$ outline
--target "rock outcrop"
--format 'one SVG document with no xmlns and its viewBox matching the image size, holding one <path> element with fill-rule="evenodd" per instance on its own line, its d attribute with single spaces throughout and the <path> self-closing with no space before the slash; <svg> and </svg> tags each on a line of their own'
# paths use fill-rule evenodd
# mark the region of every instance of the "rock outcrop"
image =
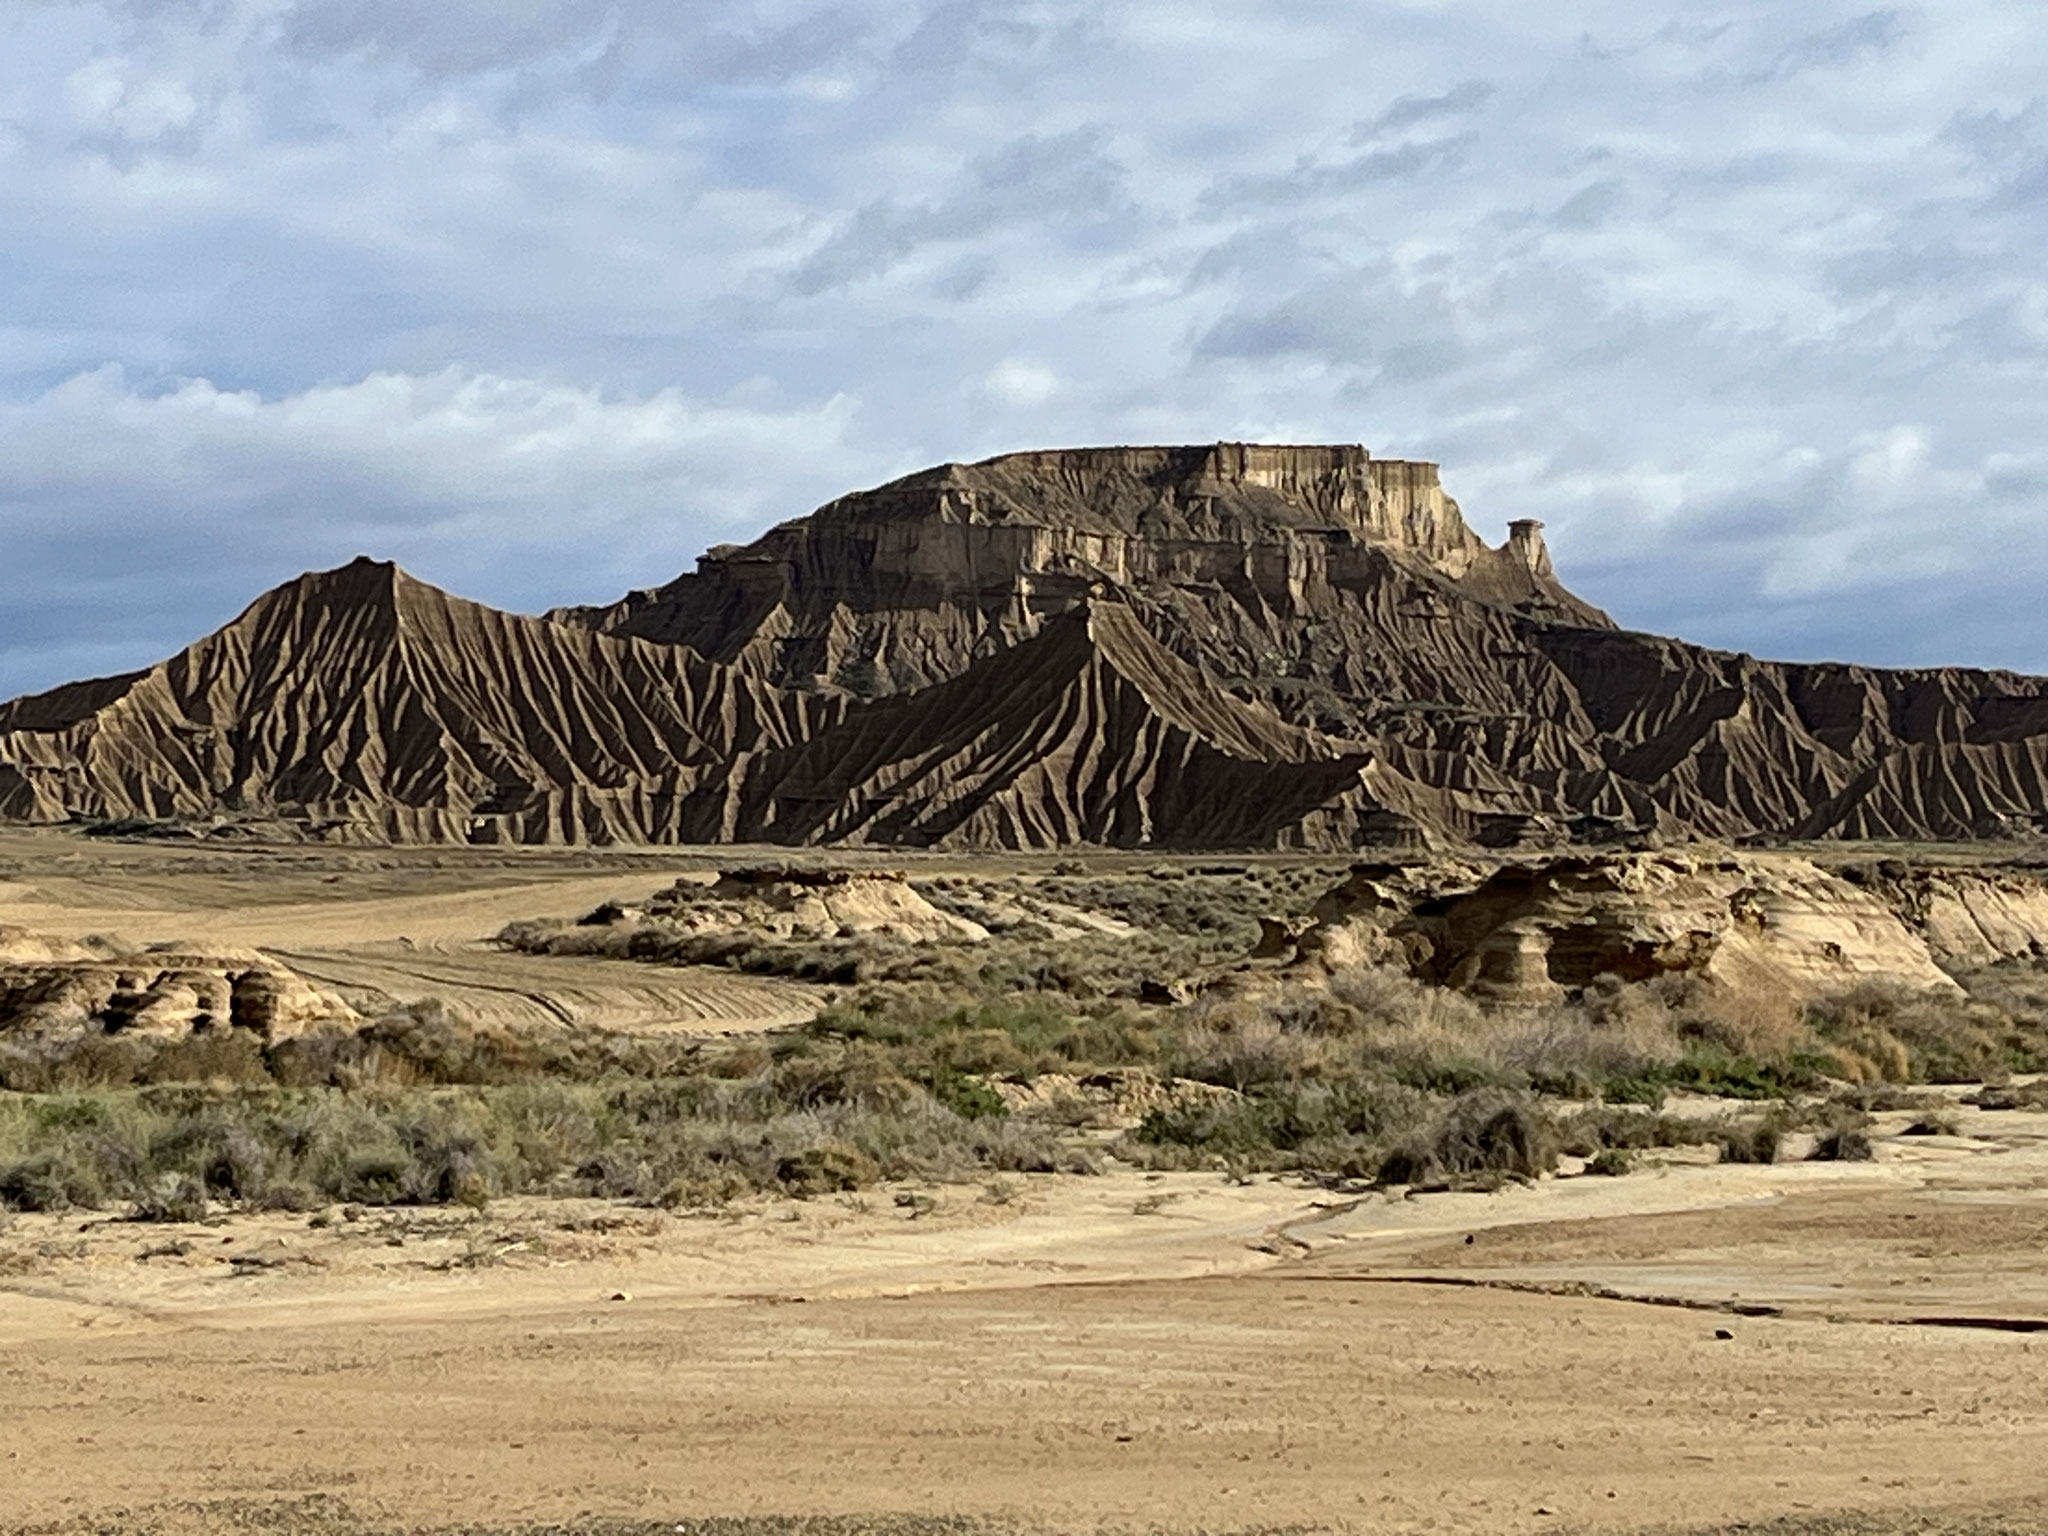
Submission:
<svg viewBox="0 0 2048 1536">
<path fill-rule="evenodd" d="M 917 474 L 706 556 L 697 573 L 610 606 L 529 619 L 466 603 L 368 560 L 291 582 L 162 666 L 0 705 L 0 819 L 176 823 L 190 831 L 345 840 L 1339 849 L 1450 846 L 1505 850 L 1664 839 L 2005 839 L 2048 831 L 2048 682 L 2009 673 L 1777 664 L 1623 630 L 1559 584 L 1539 523 L 1517 520 L 1498 549 L 1475 536 L 1429 463 L 1374 460 L 1360 448 L 1220 446 L 1029 453 Z"/>
<path fill-rule="evenodd" d="M 1083 845 L 1180 847 L 1320 847 L 1418 840 L 1459 813 L 1451 798 L 1407 781 L 1362 744 L 1338 741 L 1287 723 L 1263 705 L 1234 697 L 1159 645 L 1127 608 L 1103 602 L 1049 623 L 1037 637 L 930 688 L 868 704 L 800 746 L 771 755 L 740 796 L 740 823 L 775 842 L 1021 848 Z"/>
<path fill-rule="evenodd" d="M 1844 879 L 1875 893 L 1925 941 L 1933 957 L 1944 967 L 1958 970 L 2016 960 L 2031 960 L 2048 953 L 2048 881 L 2040 871 L 1996 866 L 1942 867 L 1914 866 L 1897 859 L 1847 864 L 1837 871 Z"/>
<path fill-rule="evenodd" d="M 1777 664 L 1622 630 L 1558 583 L 1539 522 L 1518 519 L 1498 550 L 1474 536 L 1429 463 L 1373 460 L 1360 449 L 1217 447 L 1026 454 L 940 468 L 835 502 L 744 547 L 713 550 L 693 574 L 605 609 L 564 610 L 559 617 L 610 631 L 681 643 L 766 680 L 874 697 L 915 692 L 960 678 L 992 657 L 1017 654 L 1065 617 L 1114 602 L 1209 684 L 1371 757 L 1377 774 L 1425 796 L 1416 819 L 1437 836 L 1499 847 L 1558 845 L 1654 832 L 1668 836 L 1967 839 L 2031 835 L 2048 827 L 2048 684 L 2009 673 Z M 1320 819 L 1281 841 L 1330 847 L 1418 835 L 1403 804 L 1396 815 Z"/>
<path fill-rule="evenodd" d="M 700 558 L 697 572 L 604 609 L 561 610 L 558 616 L 612 632 L 683 644 L 769 680 L 796 686 L 833 684 L 865 696 L 908 691 L 958 675 L 975 659 L 1010 648 L 1107 589 L 1148 594 L 1165 629 L 1190 626 L 1241 663 L 1256 663 L 1261 633 L 1314 620 L 1336 591 L 1414 575 L 1453 591 L 1584 624 L 1609 621 L 1556 583 L 1537 523 L 1522 523 L 1506 549 L 1490 549 L 1467 527 L 1432 463 L 1373 460 L 1361 447 L 1221 445 L 1204 447 L 1091 449 L 1015 454 L 972 465 L 950 464 L 839 500 L 744 547 L 723 546 Z M 1229 668 L 1253 676 L 1256 664 Z"/>
<path fill-rule="evenodd" d="M 643 914 L 617 913 L 612 922 L 656 921 L 677 932 L 692 935 L 732 931 L 755 936 L 814 941 L 875 935 L 922 943 L 980 943 L 990 936 L 983 926 L 934 907 L 900 875 L 768 867 L 725 870 L 709 883 L 684 879 L 650 900 Z"/>
<path fill-rule="evenodd" d="M 245 1030 L 266 1041 L 287 1039 L 327 1026 L 355 1027 L 363 1022 L 349 1005 L 271 958 L 255 951 L 172 945 L 129 951 L 105 942 L 75 943 L 10 928 L 0 930 L 0 1036 L 64 1042 L 92 1033 L 175 1039 L 216 1031 Z"/>
<path fill-rule="evenodd" d="M 1950 971 L 2041 954 L 2048 945 L 2048 880 L 2020 870 L 1913 867 L 1898 861 L 1828 870 L 1806 858 L 1701 846 L 1656 852 L 1574 855 L 1531 861 L 1362 865 L 1321 899 L 1304 931 L 1269 934 L 1256 957 L 1330 970 L 1359 965 L 1397 965 L 1420 980 L 1461 990 L 1491 1004 L 1530 1005 L 1560 1000 L 1606 977 L 1623 984 L 1680 974 L 1741 991 L 1763 991 L 1795 1000 L 1823 997 L 1874 982 L 1922 992 L 1959 993 Z"/>
</svg>

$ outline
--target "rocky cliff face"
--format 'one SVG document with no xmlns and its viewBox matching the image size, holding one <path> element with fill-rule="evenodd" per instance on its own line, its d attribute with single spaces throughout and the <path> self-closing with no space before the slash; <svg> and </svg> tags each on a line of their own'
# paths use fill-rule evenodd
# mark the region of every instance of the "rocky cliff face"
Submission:
<svg viewBox="0 0 2048 1536">
<path fill-rule="evenodd" d="M 742 548 L 711 551 L 695 574 L 611 606 L 526 619 L 467 604 L 368 560 L 290 583 L 162 666 L 0 705 L 0 817 L 23 820 L 227 818 L 332 838 L 549 842 L 748 841 L 1038 847 L 1076 843 L 1178 847 L 1536 846 L 1635 837 L 1968 839 L 2048 831 L 2048 682 L 2004 673 L 1782 665 L 1622 630 L 1559 584 L 1538 523 L 1518 520 L 1498 549 L 1474 535 L 1429 464 L 1376 460 L 1357 448 L 1222 446 L 1031 453 L 936 469 L 835 502 Z"/>
<path fill-rule="evenodd" d="M 1110 588 L 1156 609 L 1161 633 L 1190 660 L 1219 662 L 1227 672 L 1256 677 L 1273 649 L 1313 666 L 1304 628 L 1342 602 L 1337 594 L 1413 584 L 1581 624 L 1609 622 L 1556 583 L 1537 523 L 1521 523 L 1507 547 L 1492 550 L 1467 527 L 1431 463 L 1372 460 L 1362 448 L 1222 445 L 1200 448 L 1096 449 L 1011 455 L 975 465 L 946 465 L 833 503 L 742 548 L 720 547 L 700 559 L 698 572 L 605 609 L 564 610 L 556 616 L 611 632 L 681 644 L 786 686 L 831 684 L 865 696 L 904 692 L 958 675 L 973 659 L 1011 647 Z"/>
</svg>

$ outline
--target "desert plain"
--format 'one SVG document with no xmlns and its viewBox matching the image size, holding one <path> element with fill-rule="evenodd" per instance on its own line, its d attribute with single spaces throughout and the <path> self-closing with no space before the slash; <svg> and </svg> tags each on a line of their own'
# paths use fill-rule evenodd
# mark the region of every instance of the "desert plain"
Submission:
<svg viewBox="0 0 2048 1536">
<path fill-rule="evenodd" d="M 0 1215 L 0 1530 L 13 1533 L 383 1532 L 1178 1531 L 2015 1532 L 2041 1529 L 2048 1473 L 2048 1114 L 2022 1073 L 1999 1098 L 1964 1082 L 1862 1101 L 1867 1156 L 1813 1160 L 1796 1125 L 1777 1161 L 1733 1162 L 1707 1144 L 1644 1148 L 1618 1178 L 1567 1152 L 1534 1177 L 1400 1184 L 1229 1160 L 1132 1158 L 1130 1116 L 1053 1116 L 1085 1165 L 808 1179 L 693 1198 L 487 1191 L 447 1201 L 211 1200 L 144 1213 L 119 1200 Z M 760 969 L 567 953 L 503 942 L 508 925 L 575 922 L 746 863 L 748 849 L 339 849 L 88 838 L 51 828 L 0 833 L 0 925 L 65 940 L 259 953 L 363 1013 L 436 1001 L 477 1031 L 582 1033 L 772 1053 L 848 987 Z M 906 870 L 919 890 L 965 881 L 1214 879 L 1214 858 L 811 854 L 813 870 Z M 1660 1113 L 1708 1120 L 1755 1105 L 1675 1091 Z M 1284 886 L 1303 862 L 1278 855 L 1235 865 Z M 1308 893 L 1343 873 L 1323 861 L 1295 882 Z"/>
</svg>

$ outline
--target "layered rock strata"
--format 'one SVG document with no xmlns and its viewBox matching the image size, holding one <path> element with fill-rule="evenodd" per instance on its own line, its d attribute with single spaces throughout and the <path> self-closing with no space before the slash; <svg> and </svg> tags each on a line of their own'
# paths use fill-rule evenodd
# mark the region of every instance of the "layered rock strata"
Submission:
<svg viewBox="0 0 2048 1536">
<path fill-rule="evenodd" d="M 685 645 L 761 677 L 798 687 L 830 683 L 866 696 L 908 691 L 957 675 L 976 658 L 1010 648 L 1107 589 L 1147 596 L 1208 631 L 1231 604 L 1251 631 L 1313 620 L 1337 590 L 1381 582 L 1393 568 L 1448 583 L 1462 594 L 1576 622 L 1607 625 L 1606 617 L 1558 585 L 1537 522 L 1520 522 L 1506 547 L 1492 550 L 1468 528 L 1431 462 L 1373 460 L 1362 448 L 1224 444 L 1193 448 L 1119 448 L 1016 454 L 972 465 L 950 464 L 836 501 L 743 547 L 721 546 L 701 558 L 696 572 L 606 608 L 560 610 L 557 616 L 607 631 Z M 1258 649 L 1249 632 L 1235 638 L 1248 663 Z"/>
<path fill-rule="evenodd" d="M 688 935 L 735 930 L 757 936 L 813 941 L 873 935 L 921 943 L 980 943 L 990 937 L 986 927 L 934 907 L 898 873 L 861 873 L 768 867 L 724 870 L 711 882 L 683 880 L 651 899 L 643 913 L 606 914 L 612 924 L 651 920 Z"/>
<path fill-rule="evenodd" d="M 348 1004 L 269 957 L 253 951 L 173 945 L 129 951 L 104 942 L 77 943 L 0 928 L 0 1035 L 62 1042 L 93 1033 L 175 1039 L 212 1032 L 247 1031 L 266 1041 L 288 1039 L 326 1026 L 353 1027 L 363 1022 Z"/>
<path fill-rule="evenodd" d="M 521 618 L 464 602 L 368 560 L 287 583 L 221 631 L 155 668 L 0 705 L 0 818 L 39 822 L 139 820 L 344 840 L 1301 848 L 1468 845 L 1501 850 L 1633 839 L 2012 838 L 2048 831 L 2048 682 L 2007 673 L 1777 664 L 1622 630 L 1559 584 L 1539 523 L 1517 520 L 1498 549 L 1477 538 L 1428 463 L 1375 460 L 1358 448 L 1221 446 L 1029 453 L 915 474 L 706 557 L 697 573 L 608 607 Z"/>
<path fill-rule="evenodd" d="M 361 559 L 339 570 L 309 575 L 265 595 L 227 627 L 150 671 L 0 705 L 0 817 L 29 821 L 111 818 L 294 818 L 325 834 L 350 839 L 543 843 L 717 841 L 736 835 L 723 803 L 754 755 L 805 740 L 841 715 L 842 701 L 773 688 L 682 648 L 606 636 L 457 600 L 389 565 Z"/>
</svg>

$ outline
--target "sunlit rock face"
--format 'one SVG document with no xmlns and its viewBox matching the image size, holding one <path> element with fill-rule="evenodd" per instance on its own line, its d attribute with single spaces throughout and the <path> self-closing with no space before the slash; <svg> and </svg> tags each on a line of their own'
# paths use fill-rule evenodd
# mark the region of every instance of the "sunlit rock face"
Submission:
<svg viewBox="0 0 2048 1536">
<path fill-rule="evenodd" d="M 1450 582 L 1472 595 L 1581 623 L 1609 622 L 1557 584 L 1537 523 L 1523 523 L 1508 546 L 1492 550 L 1467 526 L 1431 462 L 1375 460 L 1361 447 L 1221 444 L 1203 447 L 1086 449 L 1014 454 L 976 464 L 943 466 L 835 502 L 744 547 L 724 546 L 701 558 L 697 572 L 608 608 L 563 614 L 610 631 L 681 643 L 785 684 L 835 683 L 868 695 L 909 690 L 959 673 L 976 657 L 1015 645 L 1110 586 L 1143 593 L 1215 646 L 1247 663 L 1289 638 L 1270 631 L 1339 606 L 1338 594 L 1419 572 Z"/>
<path fill-rule="evenodd" d="M 65 1041 L 89 1034 L 128 1035 L 175 1040 L 198 1034 L 242 1031 L 266 1042 L 287 1039 L 327 1026 L 352 1027 L 362 1022 L 350 1005 L 269 957 L 250 950 L 167 945 L 132 950 L 104 941 L 73 942 L 0 926 L 0 1036 Z"/>
<path fill-rule="evenodd" d="M 2018 871 L 1955 869 L 1827 870 L 1802 857 L 1702 847 L 1485 864 L 1457 862 L 1362 866 L 1320 900 L 1311 926 L 1291 940 L 1299 962 L 1321 969 L 1394 964 L 1417 977 L 1499 1005 L 1556 1002 L 1604 979 L 1626 984 L 1680 974 L 1741 991 L 1764 991 L 1793 1000 L 1825 997 L 1871 983 L 1950 994 L 1960 991 L 1947 969 L 2037 955 L 2048 942 L 2048 883 Z M 1287 958 L 1270 944 L 1266 958 Z"/>
</svg>

